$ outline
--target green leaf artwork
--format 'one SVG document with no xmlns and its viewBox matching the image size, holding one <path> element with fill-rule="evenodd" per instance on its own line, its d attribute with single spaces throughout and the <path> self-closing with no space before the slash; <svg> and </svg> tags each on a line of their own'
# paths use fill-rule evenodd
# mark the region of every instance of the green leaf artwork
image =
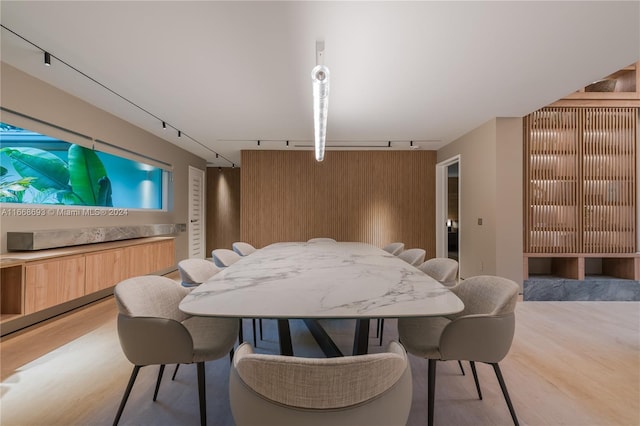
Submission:
<svg viewBox="0 0 640 426">
<path fill-rule="evenodd" d="M 99 204 L 100 180 L 108 175 L 102 162 L 94 151 L 75 144 L 69 147 L 68 154 L 70 181 L 74 193 L 78 195 L 85 205 L 96 206 L 105 204 Z"/>
<path fill-rule="evenodd" d="M 11 160 L 14 167 L 20 176 L 34 178 L 30 185 L 41 191 L 49 189 L 64 190 L 70 190 L 69 181 L 69 173 L 66 163 L 58 157 L 46 151 L 35 148 L 1 148 L 0 153 L 6 154 Z"/>
<path fill-rule="evenodd" d="M 39 192 L 36 198 L 43 200 L 54 195 L 59 204 L 98 206 L 112 206 L 111 184 L 103 163 L 93 150 L 74 144 L 68 148 L 68 164 L 54 154 L 35 148 L 16 148 L 8 147 L 0 149 L 0 154 L 4 154 L 9 157 L 13 166 L 22 179 L 5 182 L 7 170 L 4 166 L 0 170 L 0 176 L 3 180 L 0 184 L 0 199 L 7 201 L 22 201 L 22 195 L 26 189 L 33 188 Z"/>
</svg>

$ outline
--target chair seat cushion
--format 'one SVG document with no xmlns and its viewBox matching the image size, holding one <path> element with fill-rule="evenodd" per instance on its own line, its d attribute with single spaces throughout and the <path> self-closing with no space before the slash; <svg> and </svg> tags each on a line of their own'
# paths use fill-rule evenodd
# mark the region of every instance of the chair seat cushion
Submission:
<svg viewBox="0 0 640 426">
<path fill-rule="evenodd" d="M 193 362 L 198 362 L 222 358 L 229 352 L 234 345 L 238 335 L 239 327 L 239 323 L 237 319 L 227 318 L 221 318 L 201 317 L 193 316 L 182 322 L 192 336 L 194 348 Z"/>
<path fill-rule="evenodd" d="M 451 321 L 444 317 L 430 317 L 426 318 L 402 318 L 398 319 L 398 328 L 400 340 L 410 354 L 428 359 L 441 359 L 441 355 L 439 349 L 439 340 L 443 330 Z"/>
</svg>

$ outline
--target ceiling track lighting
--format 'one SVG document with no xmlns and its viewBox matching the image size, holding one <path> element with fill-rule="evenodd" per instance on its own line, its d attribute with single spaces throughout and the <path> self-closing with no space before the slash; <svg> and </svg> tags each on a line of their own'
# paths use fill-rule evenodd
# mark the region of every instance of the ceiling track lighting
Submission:
<svg viewBox="0 0 640 426">
<path fill-rule="evenodd" d="M 289 140 L 286 141 L 286 145 L 288 148 L 289 144 Z"/>
<path fill-rule="evenodd" d="M 320 162 L 324 160 L 328 108 L 329 92 L 329 79 L 330 75 L 329 70 L 326 66 L 322 64 L 324 56 L 324 41 L 316 41 L 316 61 L 317 65 L 313 68 L 311 75 L 312 79 L 313 95 L 314 127 L 314 134 L 315 156 L 316 160 Z"/>
<path fill-rule="evenodd" d="M 182 133 L 181 132 L 179 129 L 177 135 L 180 139 Z"/>
<path fill-rule="evenodd" d="M 257 145 L 259 148 L 260 144 L 260 140 L 257 140 Z"/>
<path fill-rule="evenodd" d="M 69 68 L 98 86 L 121 99 L 128 104 L 136 108 L 156 120 L 162 122 L 162 128 L 167 129 L 167 123 L 159 118 L 159 116 L 136 103 L 89 75 L 59 57 L 55 57 L 57 65 L 59 63 Z M 3 24 L 0 24 L 3 30 L 6 30 L 43 53 L 43 61 L 45 66 L 51 66 L 51 61 L 52 55 L 37 44 L 18 33 L 7 27 Z M 220 156 L 212 149 L 206 145 L 192 137 L 186 135 L 184 136 L 211 153 L 215 153 L 217 158 Z M 223 156 L 222 158 L 231 164 L 231 161 Z"/>
<path fill-rule="evenodd" d="M 235 163 L 232 163 L 232 168 L 235 168 Z"/>
</svg>

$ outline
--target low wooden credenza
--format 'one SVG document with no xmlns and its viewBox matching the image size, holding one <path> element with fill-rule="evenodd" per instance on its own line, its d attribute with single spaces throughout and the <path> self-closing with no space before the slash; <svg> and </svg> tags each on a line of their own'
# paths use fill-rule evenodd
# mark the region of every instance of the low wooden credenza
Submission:
<svg viewBox="0 0 640 426">
<path fill-rule="evenodd" d="M 0 332 L 2 336 L 112 294 L 113 286 L 124 279 L 135 276 L 150 274 L 163 274 L 175 269 L 175 250 L 174 237 L 149 237 L 119 241 L 26 252 L 11 252 L 0 255 Z"/>
</svg>

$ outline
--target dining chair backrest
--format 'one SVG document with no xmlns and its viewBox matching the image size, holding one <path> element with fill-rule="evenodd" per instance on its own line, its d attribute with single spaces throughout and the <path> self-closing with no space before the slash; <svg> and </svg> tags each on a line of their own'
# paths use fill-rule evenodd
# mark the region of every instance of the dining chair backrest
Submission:
<svg viewBox="0 0 640 426">
<path fill-rule="evenodd" d="M 432 258 L 421 264 L 418 268 L 428 275 L 446 286 L 452 286 L 457 283 L 458 263 L 455 259 L 445 258 Z"/>
<path fill-rule="evenodd" d="M 401 253 L 404 249 L 404 243 L 400 242 L 394 242 L 396 243 L 391 243 L 383 247 L 382 249 L 387 252 L 393 255 L 397 255 Z"/>
<path fill-rule="evenodd" d="M 178 264 L 178 270 L 183 286 L 188 287 L 196 286 L 206 281 L 213 276 L 222 270 L 211 261 L 197 258 L 183 259 Z"/>
<path fill-rule="evenodd" d="M 212 252 L 212 257 L 215 265 L 221 268 L 224 268 L 229 266 L 241 259 L 240 255 L 232 250 L 226 249 L 220 248 L 222 249 L 214 249 Z"/>
<path fill-rule="evenodd" d="M 335 243 L 336 241 L 336 240 L 332 238 L 328 238 L 320 237 L 318 238 L 313 238 L 308 240 L 307 242 L 312 243 L 324 242 Z"/>
<path fill-rule="evenodd" d="M 407 355 L 401 344 L 392 341 L 385 353 L 319 359 L 254 353 L 252 347 L 245 343 L 238 348 L 234 356 L 229 386 L 230 402 L 235 423 L 239 426 L 260 424 L 289 426 L 298 425 L 312 426 L 329 425 L 395 425 L 406 424 L 411 405 L 412 393 L 411 375 Z"/>
<path fill-rule="evenodd" d="M 232 249 L 241 256 L 246 256 L 250 254 L 251 254 L 257 250 L 254 246 L 248 243 L 244 242 L 234 242 L 232 245 Z"/>
<path fill-rule="evenodd" d="M 425 249 L 416 248 L 412 248 L 414 249 L 409 249 L 404 251 L 397 255 L 397 257 L 412 265 L 413 266 L 417 266 L 423 263 L 426 253 Z"/>
</svg>

